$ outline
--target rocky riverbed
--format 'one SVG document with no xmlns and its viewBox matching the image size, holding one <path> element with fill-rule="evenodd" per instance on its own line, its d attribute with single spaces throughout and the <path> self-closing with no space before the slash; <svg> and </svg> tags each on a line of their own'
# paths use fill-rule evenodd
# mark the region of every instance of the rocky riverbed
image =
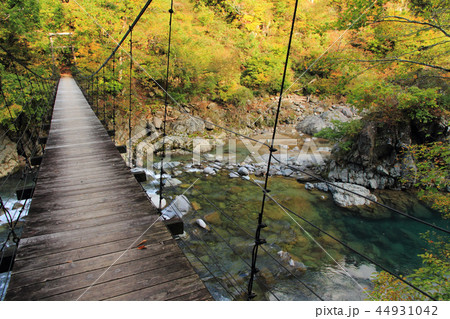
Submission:
<svg viewBox="0 0 450 319">
<path fill-rule="evenodd" d="M 184 222 L 186 234 L 182 236 L 180 244 L 218 300 L 230 300 L 226 292 L 203 267 L 202 263 L 210 265 L 213 273 L 227 285 L 226 275 L 214 266 L 219 259 L 222 265 L 240 285 L 245 286 L 249 268 L 239 256 L 246 260 L 250 257 L 257 215 L 260 209 L 262 194 L 260 186 L 264 183 L 264 176 L 256 176 L 260 167 L 254 163 L 241 163 L 232 164 L 221 161 L 210 154 L 200 163 L 185 162 L 182 158 L 164 164 L 164 198 L 168 201 L 164 211 L 167 218 L 179 212 Z M 325 299 L 342 300 L 359 300 L 369 298 L 361 288 L 371 288 L 370 276 L 375 272 L 375 267 L 356 256 L 328 237 L 314 230 L 295 216 L 291 217 L 273 202 L 268 200 L 264 220 L 267 226 L 262 233 L 268 244 L 264 246 L 272 256 L 262 253 L 258 265 L 261 270 L 260 281 L 256 288 L 264 300 L 315 300 L 307 292 L 298 288 L 298 284 L 279 263 L 298 276 L 312 284 Z M 423 230 L 420 225 L 365 202 L 351 202 L 352 206 L 342 205 L 333 197 L 345 195 L 336 189 L 330 189 L 327 184 L 298 182 L 295 176 L 282 176 L 283 167 L 276 167 L 269 183 L 271 194 L 280 203 L 360 251 L 393 268 L 406 273 L 419 265 L 420 260 L 416 256 L 426 244 L 418 234 Z M 402 191 L 376 190 L 372 195 L 364 192 L 358 187 L 350 186 L 351 191 L 362 192 L 367 196 L 428 221 L 439 222 L 439 218 L 415 199 L 413 195 Z M 160 163 L 156 163 L 152 168 L 147 170 L 148 181 L 143 185 L 151 198 L 157 199 Z M 334 263 L 333 259 L 340 263 L 352 278 Z M 201 258 L 202 264 L 191 254 L 192 250 Z M 313 185 L 313 189 L 308 190 L 308 185 Z M 325 250 L 319 249 L 318 242 Z"/>
</svg>

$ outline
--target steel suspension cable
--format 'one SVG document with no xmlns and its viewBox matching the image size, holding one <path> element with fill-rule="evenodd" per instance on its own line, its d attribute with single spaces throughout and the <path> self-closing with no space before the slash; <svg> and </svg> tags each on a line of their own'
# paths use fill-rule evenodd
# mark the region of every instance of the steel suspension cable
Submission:
<svg viewBox="0 0 450 319">
<path fill-rule="evenodd" d="M 115 139 L 116 120 L 116 93 L 115 72 L 116 57 L 114 53 L 113 60 L 113 78 L 112 76 L 113 82 L 113 116 L 112 114 L 113 120 L 112 118 L 113 122 L 114 138 Z"/>
<path fill-rule="evenodd" d="M 248 300 L 253 299 L 256 295 L 252 292 L 253 284 L 253 279 L 256 273 L 256 265 L 258 250 L 259 246 L 265 243 L 265 240 L 260 237 L 261 229 L 268 225 L 263 224 L 263 219 L 265 204 L 266 194 L 268 191 L 268 184 L 270 172 L 272 154 L 275 151 L 274 146 L 278 122 L 286 77 L 287 73 L 289 58 L 294 30 L 298 4 L 298 0 L 295 0 L 294 11 L 292 20 L 291 27 L 287 49 L 286 58 L 284 68 L 280 93 L 277 110 L 274 123 L 273 132 L 270 148 L 269 149 L 270 155 L 268 160 L 266 177 L 265 178 L 264 189 L 261 207 L 261 210 L 258 217 L 258 223 L 255 235 L 255 243 L 253 248 L 252 257 L 251 273 L 248 285 Z"/>
<path fill-rule="evenodd" d="M 132 81 L 133 59 L 133 30 L 131 26 L 130 27 L 130 57 L 129 78 L 129 107 L 128 122 L 128 126 L 129 148 L 128 153 L 129 167 L 132 168 L 132 133 L 131 129 L 132 129 L 131 125 L 132 103 Z"/>
<path fill-rule="evenodd" d="M 222 236 L 219 233 L 213 226 L 209 224 L 210 229 L 218 236 L 233 253 L 237 256 L 249 267 L 250 267 L 250 264 L 241 256 L 235 250 L 229 242 Z M 261 282 L 261 283 L 272 296 L 279 301 L 279 299 L 265 284 Z M 174 206 L 173 208 L 178 211 L 179 214 L 182 214 L 181 213 L 175 205 Z M 196 215 L 200 213 L 194 208 L 193 209 Z M 228 229 L 227 232 L 229 233 Z"/>
<path fill-rule="evenodd" d="M 109 61 L 114 55 L 124 42 L 135 26 L 139 21 L 149 6 L 151 4 L 152 0 L 148 0 L 143 7 L 130 26 L 128 30 L 119 42 L 110 55 L 98 69 L 89 76 L 87 77 L 92 77 L 94 76 L 101 71 L 101 70 Z M 99 26 L 103 29 L 104 29 L 97 21 L 94 17 L 87 12 L 78 2 L 77 0 L 74 0 L 75 3 Z"/>
<path fill-rule="evenodd" d="M 286 213 L 288 212 L 295 216 L 299 218 L 314 228 L 323 233 L 337 242 L 368 261 L 379 267 L 401 281 L 422 294 L 433 300 L 437 300 L 416 286 L 410 283 L 401 277 L 375 261 L 371 258 L 359 252 L 348 245 L 312 223 L 303 217 L 302 217 L 280 203 L 270 195 L 267 193 L 267 197 L 282 209 L 288 216 L 292 218 L 293 217 Z M 259 186 L 261 185 L 255 184 Z"/>
<path fill-rule="evenodd" d="M 96 79 L 96 110 L 95 112 L 98 118 L 99 112 L 99 77 L 97 74 Z"/>
<path fill-rule="evenodd" d="M 284 269 L 291 275 L 308 290 L 315 296 L 320 300 L 323 301 L 322 297 L 321 297 L 310 287 L 305 283 L 273 256 L 262 246 L 261 245 L 261 249 L 272 259 L 280 266 Z M 234 224 L 245 234 L 250 238 L 253 238 L 253 235 L 248 232 L 244 229 L 230 216 L 226 213 L 214 203 L 210 200 L 201 192 L 196 188 L 194 188 L 195 190 L 199 192 L 200 196 L 206 200 L 209 203 L 218 211 Z"/>
<path fill-rule="evenodd" d="M 200 257 L 196 255 L 192 249 L 191 249 L 187 243 L 187 242 L 180 238 L 181 241 L 189 251 L 202 265 L 219 284 L 230 296 L 232 299 L 233 297 L 233 295 L 225 286 L 214 274 L 205 264 L 200 258 Z"/>
<path fill-rule="evenodd" d="M 105 72 L 105 68 L 103 68 L 103 75 L 102 73 L 103 83 L 102 97 L 103 101 L 103 117 L 104 125 L 107 125 L 106 120 L 106 89 Z"/>
<path fill-rule="evenodd" d="M 365 199 L 375 204 L 405 217 L 415 221 L 433 228 L 437 230 L 445 233 L 450 235 L 450 231 L 439 226 L 435 225 L 403 212 L 396 209 L 387 205 L 374 200 L 368 197 L 347 189 L 344 187 L 337 185 L 318 176 L 301 169 L 288 164 L 281 161 L 272 155 L 272 158 L 279 163 L 293 170 L 297 171 L 314 178 L 333 187 L 341 189 L 347 192 Z"/>
<path fill-rule="evenodd" d="M 169 22 L 169 26 L 168 49 L 167 55 L 166 74 L 165 92 L 164 109 L 163 131 L 162 150 L 162 154 L 160 164 L 161 164 L 160 171 L 159 195 L 159 205 L 158 209 L 161 214 L 162 210 L 163 186 L 164 159 L 166 154 L 166 148 L 165 144 L 166 132 L 167 114 L 168 100 L 168 89 L 169 81 L 170 61 L 171 43 L 172 35 L 172 20 L 174 11 L 173 10 L 173 0 L 171 0 L 171 6 L 169 11 L 170 15 Z"/>
<path fill-rule="evenodd" d="M 208 248 L 209 250 L 209 246 L 207 243 L 202 237 L 197 235 L 193 232 L 192 235 L 203 243 L 202 247 L 204 251 L 208 256 L 209 258 L 214 260 L 214 263 L 219 270 L 224 274 L 224 276 L 228 282 L 238 293 L 238 295 L 242 295 L 243 296 L 245 295 L 245 291 L 239 287 L 239 285 L 236 280 L 229 271 L 225 270 L 221 267 L 221 263 L 217 256 L 213 252 L 209 253 Z M 207 248 L 204 247 L 206 246 Z"/>
</svg>

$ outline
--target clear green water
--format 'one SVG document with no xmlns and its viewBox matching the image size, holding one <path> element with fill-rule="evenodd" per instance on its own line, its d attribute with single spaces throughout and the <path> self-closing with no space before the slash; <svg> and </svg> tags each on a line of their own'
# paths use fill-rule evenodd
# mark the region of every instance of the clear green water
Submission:
<svg viewBox="0 0 450 319">
<path fill-rule="evenodd" d="M 185 193 L 197 210 L 189 213 L 184 218 L 187 236 L 178 242 L 217 300 L 236 300 L 245 299 L 249 274 L 254 234 L 261 205 L 262 193 L 260 188 L 249 182 L 239 179 L 229 179 L 228 172 L 224 171 L 216 176 L 206 176 L 202 173 L 184 173 L 177 177 L 184 183 L 178 187 L 165 190 L 165 196 L 173 197 Z M 268 227 L 262 230 L 262 237 L 266 239 L 265 251 L 260 249 L 256 266 L 261 270 L 254 285 L 257 300 L 318 300 L 303 285 L 299 280 L 306 284 L 325 300 L 362 300 L 371 298 L 362 289 L 371 287 L 370 277 L 377 268 L 296 217 L 291 218 L 269 199 L 266 203 L 264 221 Z M 426 226 L 377 208 L 345 209 L 337 207 L 329 194 L 318 191 L 305 191 L 304 185 L 291 178 L 271 177 L 269 184 L 272 196 L 296 213 L 393 271 L 406 275 L 421 265 L 418 256 L 426 247 L 426 243 L 418 235 L 427 230 Z M 412 194 L 404 192 L 385 191 L 375 193 L 380 201 L 432 223 L 449 228 L 449 224 L 416 200 Z M 15 200 L 15 187 L 23 185 L 18 174 L 5 181 L 0 179 L 2 198 Z M 303 263 L 307 270 L 292 268 L 276 254 L 280 251 L 288 252 L 295 261 Z M 197 226 L 194 221 L 199 218 L 206 220 L 212 229 L 208 231 Z M 3 224 L 0 228 L 0 240 L 4 240 L 9 232 Z M 7 274 L 0 274 L 0 293 L 5 286 Z M 247 157 L 247 152 L 238 152 L 240 158 Z M 143 186 L 149 189 L 155 188 L 150 182 Z M 311 235 L 305 234 L 300 225 Z M 194 187 L 187 189 L 194 182 Z"/>
<path fill-rule="evenodd" d="M 206 176 L 202 173 L 185 173 L 178 177 L 184 184 L 179 187 L 165 190 L 167 196 L 175 196 L 184 192 L 198 211 L 187 214 L 184 218 L 187 237 L 179 243 L 218 300 L 241 299 L 246 290 L 253 243 L 252 237 L 256 228 L 258 214 L 261 208 L 262 193 L 259 187 L 247 181 L 228 178 L 228 171 L 214 176 Z M 370 277 L 376 268 L 332 239 L 313 228 L 297 217 L 290 217 L 272 201 L 266 200 L 264 220 L 268 227 L 262 230 L 262 235 L 268 242 L 263 246 L 273 257 L 289 269 L 295 276 L 285 270 L 265 252 L 260 250 L 257 265 L 260 270 L 254 289 L 259 300 L 318 300 L 302 286 L 298 279 L 304 282 L 325 300 L 362 300 L 371 298 L 362 290 L 371 288 Z M 304 185 L 291 178 L 271 177 L 269 186 L 272 197 L 306 219 L 392 271 L 406 275 L 421 265 L 418 256 L 426 247 L 426 243 L 419 236 L 427 227 L 381 208 L 371 207 L 348 210 L 335 205 L 330 194 L 317 191 L 305 191 Z M 439 216 L 417 201 L 412 194 L 398 191 L 381 191 L 375 193 L 380 201 L 417 217 L 444 227 L 450 227 Z M 305 264 L 308 270 L 304 271 L 288 266 L 277 254 L 278 250 L 288 252 L 294 260 Z M 208 231 L 197 226 L 194 221 L 199 218 L 206 220 L 212 228 Z M 194 186 L 186 191 L 187 187 L 195 182 Z M 194 258 L 193 251 L 201 260 Z M 211 270 L 205 270 L 204 264 Z"/>
</svg>

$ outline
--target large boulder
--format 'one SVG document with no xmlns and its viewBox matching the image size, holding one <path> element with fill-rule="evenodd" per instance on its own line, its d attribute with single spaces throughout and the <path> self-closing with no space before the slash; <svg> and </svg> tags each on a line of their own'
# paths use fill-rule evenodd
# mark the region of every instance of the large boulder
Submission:
<svg viewBox="0 0 450 319">
<path fill-rule="evenodd" d="M 178 120 L 174 123 L 172 128 L 174 132 L 181 134 L 184 133 L 191 134 L 197 132 L 201 132 L 205 130 L 205 123 L 201 120 L 191 116 L 183 115 L 178 118 Z"/>
<path fill-rule="evenodd" d="M 317 133 L 323 129 L 327 127 L 327 123 L 320 117 L 315 115 L 310 115 L 312 116 L 308 116 L 303 120 L 296 125 L 296 129 L 297 131 L 311 135 L 313 135 Z"/>
<path fill-rule="evenodd" d="M 349 121 L 349 118 L 347 117 L 342 113 L 336 110 L 330 110 L 332 111 L 327 111 L 321 114 L 320 117 L 323 120 L 328 124 L 329 124 L 333 121 L 337 121 L 344 122 Z"/>
<path fill-rule="evenodd" d="M 333 185 L 322 182 L 318 183 L 306 183 L 305 188 L 308 190 L 317 189 L 324 192 L 331 192 L 333 196 L 333 199 L 336 204 L 341 207 L 349 207 L 356 206 L 371 205 L 373 201 L 377 201 L 377 197 L 371 193 L 368 189 L 362 186 L 354 184 L 348 183 L 333 183 Z"/>
<path fill-rule="evenodd" d="M 352 118 L 347 117 L 341 112 L 337 110 L 330 110 L 326 111 L 319 115 L 311 115 L 307 117 L 297 124 L 296 129 L 297 131 L 311 135 L 313 135 L 319 132 L 323 129 L 327 127 L 333 128 L 334 126 L 333 121 L 346 122 Z"/>
<path fill-rule="evenodd" d="M 372 202 L 365 198 L 369 198 L 373 201 L 377 200 L 376 196 L 370 193 L 368 189 L 362 186 L 348 183 L 336 183 L 334 184 L 339 187 L 328 185 L 328 188 L 331 192 L 333 196 L 333 199 L 338 206 L 343 207 L 370 205 Z M 358 196 L 357 194 L 361 195 L 363 196 Z"/>
</svg>

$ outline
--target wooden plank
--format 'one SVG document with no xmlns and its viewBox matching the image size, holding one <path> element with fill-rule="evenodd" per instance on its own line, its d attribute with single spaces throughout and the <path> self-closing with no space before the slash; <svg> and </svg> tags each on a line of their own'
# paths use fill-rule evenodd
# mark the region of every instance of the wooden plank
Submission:
<svg viewBox="0 0 450 319">
<path fill-rule="evenodd" d="M 26 259 L 30 260 L 34 258 L 36 260 L 41 257 L 45 259 L 46 256 L 62 252 L 72 251 L 83 248 L 99 245 L 108 242 L 118 241 L 125 238 L 133 237 L 137 238 L 142 235 L 145 229 L 127 231 L 125 235 L 123 229 L 121 229 L 102 234 L 92 234 L 86 235 L 82 238 L 77 237 L 73 238 L 69 237 L 69 238 L 63 236 L 57 241 L 53 240 L 44 240 L 36 241 L 34 236 L 20 242 L 21 247 L 18 251 L 18 254 L 16 260 Z M 159 237 L 154 239 L 162 241 L 168 240 L 169 233 L 161 225 L 158 227 L 153 226 L 146 236 L 154 235 Z"/>
<path fill-rule="evenodd" d="M 111 242 L 93 243 L 93 245 L 62 252 L 58 251 L 50 255 L 46 255 L 46 258 L 36 259 L 31 263 L 33 256 L 30 258 L 16 258 L 14 270 L 15 274 L 54 266 L 82 260 L 112 253 L 125 250 L 139 237 L 134 234 L 125 234 L 124 239 Z M 166 232 L 162 230 L 155 233 L 141 237 L 146 239 L 151 243 L 157 243 L 163 245 L 171 245 L 170 241 L 174 240 L 168 237 Z"/>
<path fill-rule="evenodd" d="M 91 235 L 93 229 L 74 230 L 56 233 L 50 233 L 42 235 L 34 235 L 32 226 L 28 225 L 25 230 L 27 235 L 32 235 L 24 238 L 27 239 L 33 239 L 34 243 L 43 244 L 43 242 L 54 241 L 56 240 L 61 241 L 67 238 L 79 238 L 79 240 L 86 238 Z M 149 216 L 141 217 L 125 221 L 111 223 L 104 225 L 95 227 L 95 232 L 99 235 L 107 233 L 112 231 L 127 230 L 131 228 L 145 229 L 145 225 L 150 225 L 156 220 L 157 216 Z M 21 241 L 21 246 L 24 245 L 23 238 Z M 39 231 L 39 228 L 36 228 L 36 231 Z"/>
<path fill-rule="evenodd" d="M 124 205 L 128 202 L 129 205 L 139 204 L 143 204 L 147 200 L 140 196 L 136 196 L 127 198 L 127 202 L 119 199 L 98 203 L 97 202 L 94 209 L 99 210 L 109 208 L 119 207 Z M 94 210 L 91 202 L 85 202 L 75 207 L 71 207 L 61 208 L 58 209 L 58 216 L 61 216 L 69 214 L 81 214 L 88 210 Z M 29 213 L 28 216 L 36 216 L 42 214 L 54 214 L 55 210 L 54 207 L 37 207 L 35 206 L 32 212 Z"/>
<path fill-rule="evenodd" d="M 142 300 L 139 295 L 139 291 L 145 288 L 159 285 L 163 289 L 168 289 L 172 284 L 174 280 L 186 277 L 186 269 L 183 267 L 189 267 L 184 258 L 175 258 L 171 260 L 161 260 L 159 266 L 164 267 L 163 271 L 155 271 L 161 268 L 153 264 L 146 264 L 138 271 L 134 274 L 120 278 L 116 278 L 113 280 L 108 280 L 111 278 L 103 278 L 83 296 L 80 300 L 115 300 L 114 297 L 118 300 Z M 76 300 L 86 289 L 79 289 L 61 295 L 48 298 L 43 298 L 43 300 Z M 133 297 L 129 298 L 127 294 L 134 293 Z M 197 275 L 193 274 L 188 276 L 194 277 Z M 166 300 L 162 298 L 158 300 Z M 152 274 L 150 277 L 150 271 Z M 181 287 L 179 289 L 185 289 Z M 120 296 L 126 296 L 122 298 Z"/>
<path fill-rule="evenodd" d="M 111 201 L 118 201 L 123 200 L 126 198 L 146 198 L 142 190 L 138 189 L 138 190 L 135 189 L 135 192 L 127 190 L 120 191 L 120 194 L 116 194 L 108 192 L 98 192 L 105 196 L 94 197 L 87 195 L 74 196 L 64 202 L 45 202 L 40 205 L 39 209 L 59 209 L 72 208 L 78 207 L 82 205 L 94 205 Z M 138 191 L 141 193 L 136 193 Z"/>
<path fill-rule="evenodd" d="M 137 260 L 133 262 L 116 264 L 110 268 L 108 267 L 89 271 L 62 278 L 53 279 L 49 279 L 43 282 L 38 282 L 31 285 L 15 288 L 13 280 L 8 292 L 6 300 L 42 300 L 53 296 L 57 296 L 55 300 L 75 300 L 98 279 L 97 283 L 93 286 L 82 300 L 100 300 L 104 298 L 90 298 L 89 295 L 95 292 L 101 296 L 114 294 L 115 291 L 128 287 L 134 287 L 136 284 L 136 278 L 131 279 L 128 277 L 144 272 L 148 272 L 163 268 L 168 271 L 174 268 L 181 269 L 181 265 L 188 266 L 183 263 L 184 256 L 174 257 L 174 253 L 167 253 L 156 259 L 151 257 Z M 121 282 L 117 286 L 110 281 L 126 278 L 125 283 Z M 69 296 L 63 294 L 76 291 Z M 163 270 L 158 272 L 162 274 Z M 157 276 L 157 280 L 161 279 Z"/>
<path fill-rule="evenodd" d="M 36 196 L 33 197 L 34 199 L 45 198 L 56 201 L 66 203 L 76 202 L 89 199 L 100 198 L 104 198 L 109 196 L 113 198 L 119 198 L 134 195 L 145 195 L 142 189 L 138 190 L 143 194 L 136 194 L 136 189 L 123 188 L 123 184 L 115 184 L 107 188 L 105 187 L 97 187 L 93 188 L 88 192 L 77 192 L 73 193 L 69 191 L 62 192 L 58 192 L 57 197 L 54 192 L 40 193 L 36 193 Z"/>
<path fill-rule="evenodd" d="M 169 300 L 183 295 L 183 294 L 192 292 L 204 288 L 203 283 L 198 281 L 198 278 L 196 274 L 188 276 L 184 276 L 176 278 L 171 278 L 170 282 L 166 282 L 161 279 L 159 284 L 153 285 L 149 285 L 145 288 L 138 290 L 112 298 L 108 298 L 108 300 L 118 301 L 131 300 L 141 301 L 152 300 Z"/>
<path fill-rule="evenodd" d="M 130 218 L 135 217 L 141 212 L 147 213 L 148 209 L 148 204 L 140 200 L 136 203 L 132 202 L 124 203 L 123 201 L 106 203 L 101 206 L 96 206 L 94 210 L 88 207 L 80 209 L 75 209 L 59 210 L 56 216 L 52 211 L 44 212 L 37 214 L 29 215 L 23 218 L 29 223 L 38 223 L 44 220 L 51 221 L 55 224 L 67 224 L 93 218 L 100 218 L 111 215 L 112 216 L 118 214 L 127 214 Z"/>
<path fill-rule="evenodd" d="M 44 189 L 37 189 L 39 191 L 34 193 L 34 198 L 37 198 L 39 196 L 45 196 L 52 193 L 57 190 L 61 193 L 70 193 L 71 195 L 80 194 L 84 192 L 88 192 L 97 188 L 110 189 L 112 183 L 117 180 L 117 175 L 112 176 L 107 176 L 103 179 L 92 181 L 89 180 L 85 182 L 81 183 L 70 184 L 66 183 L 56 183 Z M 127 182 L 129 175 L 124 172 L 124 182 Z M 131 184 L 131 179 L 128 184 Z"/>
<path fill-rule="evenodd" d="M 170 301 L 188 301 L 192 300 L 201 301 L 212 301 L 214 300 L 207 289 L 206 288 L 202 288 L 202 289 L 180 296 L 170 299 Z"/>
<path fill-rule="evenodd" d="M 6 300 L 76 300 L 86 291 L 81 300 L 101 300 L 117 298 L 125 300 L 139 299 L 156 300 L 174 299 L 199 300 L 209 300 L 210 296 L 205 287 L 157 214 L 157 210 L 150 203 L 144 191 L 126 166 L 110 137 L 92 111 L 72 79 L 62 78 L 56 101 L 46 148 L 41 164 L 35 192 L 18 251 Z M 146 240 L 146 249 L 138 249 L 134 246 L 142 239 Z"/>
<path fill-rule="evenodd" d="M 139 250 L 134 247 L 132 249 L 126 250 L 133 241 L 131 241 L 123 251 L 119 251 L 76 261 L 69 260 L 67 263 L 42 268 L 25 272 L 21 272 L 21 276 L 16 276 L 13 282 L 16 289 L 32 285 L 38 282 L 46 282 L 50 277 L 54 280 L 94 270 L 107 268 L 114 263 L 118 265 L 146 258 L 153 257 L 157 259 L 168 258 L 168 256 L 173 256 L 178 255 L 178 251 L 174 245 L 165 246 L 158 243 L 148 244 L 146 249 Z M 29 278 L 39 278 L 31 283 Z"/>
<path fill-rule="evenodd" d="M 55 233 L 73 231 L 84 231 L 94 227 L 95 228 L 100 226 L 107 225 L 119 222 L 129 221 L 136 217 L 137 213 L 135 212 L 128 212 L 124 213 L 123 213 L 108 214 L 110 215 L 99 217 L 94 214 L 87 217 L 81 220 L 74 221 L 70 223 L 64 221 L 56 222 L 53 218 L 49 218 L 43 219 L 38 222 L 33 223 L 33 227 L 28 228 L 28 230 L 33 232 L 34 236 L 44 235 L 44 234 L 48 233 L 48 224 L 52 224 L 52 232 Z"/>
</svg>

